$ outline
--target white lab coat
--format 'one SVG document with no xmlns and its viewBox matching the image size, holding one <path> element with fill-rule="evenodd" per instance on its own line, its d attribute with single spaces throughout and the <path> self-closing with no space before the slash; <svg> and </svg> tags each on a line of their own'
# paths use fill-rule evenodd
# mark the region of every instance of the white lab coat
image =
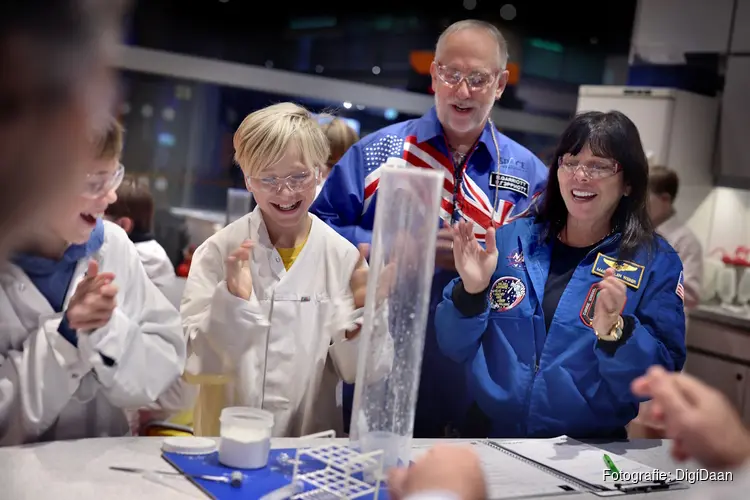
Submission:
<svg viewBox="0 0 750 500">
<path fill-rule="evenodd" d="M 701 285 L 703 277 L 703 252 L 700 242 L 691 230 L 679 220 L 677 216 L 673 215 L 657 227 L 657 230 L 677 252 L 683 264 L 684 273 L 685 307 L 689 309 L 696 306 L 700 302 L 701 290 Z"/>
<path fill-rule="evenodd" d="M 346 303 L 352 304 L 350 278 L 359 260 L 357 249 L 314 215 L 308 240 L 290 270 L 286 271 L 280 256 L 270 241 L 260 210 L 257 206 L 253 212 L 235 221 L 211 237 L 196 250 L 183 297 L 181 310 L 185 332 L 189 339 L 189 357 L 186 368 L 186 376 L 201 384 L 195 414 L 196 434 L 218 435 L 218 414 L 224 406 L 242 406 L 261 407 L 275 415 L 274 436 L 298 436 L 330 429 L 341 432 L 343 426 L 342 411 L 336 402 L 336 387 L 340 378 L 351 384 L 356 377 L 359 338 L 346 341 L 343 330 L 335 326 Z M 248 302 L 229 293 L 225 279 L 225 260 L 248 237 L 255 243 L 250 264 L 254 292 Z M 392 359 L 392 343 L 389 351 L 379 350 L 387 362 Z M 383 363 L 386 370 L 391 364 Z"/>
<path fill-rule="evenodd" d="M 147 277 L 134 246 L 120 226 L 104 221 L 104 245 L 90 258 L 97 259 L 101 272 L 113 272 L 118 287 L 117 306 L 108 325 L 87 334 L 79 333 L 77 349 L 57 332 L 62 315 L 54 310 L 21 269 L 8 262 L 0 272 L 0 445 L 12 445 L 37 441 L 123 435 L 129 432 L 124 410 L 151 404 L 183 372 L 187 346 L 180 327 L 179 314 Z M 76 267 L 65 301 L 65 308 L 87 269 L 88 260 L 82 260 Z M 115 361 L 113 366 L 105 365 L 101 353 Z"/>
<path fill-rule="evenodd" d="M 161 289 L 172 285 L 176 275 L 174 267 L 165 250 L 156 240 L 150 240 L 134 243 L 147 275 L 156 286 Z"/>
</svg>

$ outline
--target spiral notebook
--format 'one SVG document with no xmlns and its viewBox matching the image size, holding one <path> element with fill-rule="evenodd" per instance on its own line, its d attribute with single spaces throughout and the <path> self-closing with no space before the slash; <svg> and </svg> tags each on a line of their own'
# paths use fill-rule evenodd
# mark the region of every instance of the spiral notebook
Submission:
<svg viewBox="0 0 750 500">
<path fill-rule="evenodd" d="M 665 472 L 565 436 L 548 439 L 529 439 L 498 441 L 481 441 L 473 443 L 482 458 L 491 499 L 521 498 L 528 496 L 561 495 L 560 488 L 568 492 L 587 492 L 602 496 L 612 496 L 687 488 L 687 484 L 669 480 Z M 607 468 L 603 458 L 606 453 L 621 473 L 620 478 L 604 472 Z M 509 496 L 511 492 L 522 495 Z M 487 449 L 502 453 L 487 452 Z M 532 475 L 530 469 L 538 471 Z"/>
<path fill-rule="evenodd" d="M 582 489 L 543 470 L 517 458 L 504 450 L 494 442 L 488 441 L 479 441 L 472 444 L 481 461 L 487 485 L 487 499 L 492 500 L 518 499 L 547 497 L 554 497 L 579 493 Z"/>
</svg>

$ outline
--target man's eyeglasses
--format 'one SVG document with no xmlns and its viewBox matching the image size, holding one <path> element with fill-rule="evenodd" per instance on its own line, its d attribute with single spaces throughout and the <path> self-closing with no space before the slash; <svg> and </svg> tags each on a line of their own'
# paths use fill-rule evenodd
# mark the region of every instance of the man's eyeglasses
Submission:
<svg viewBox="0 0 750 500">
<path fill-rule="evenodd" d="M 313 186 L 317 183 L 319 175 L 319 170 L 316 169 L 305 172 L 301 172 L 284 177 L 271 176 L 263 177 L 247 177 L 248 182 L 252 188 L 268 193 L 279 193 L 285 186 L 289 191 L 296 192 L 303 191 Z"/>
<path fill-rule="evenodd" d="M 479 70 L 474 70 L 467 74 L 457 69 L 436 62 L 438 76 L 441 81 L 450 88 L 454 88 L 458 86 L 465 80 L 470 90 L 475 92 L 482 91 L 486 89 L 493 84 L 498 74 Z"/>
<path fill-rule="evenodd" d="M 111 191 L 117 190 L 123 181 L 125 170 L 124 166 L 120 163 L 115 171 L 111 173 L 96 173 L 87 175 L 83 186 L 82 195 L 87 198 L 96 199 L 104 196 Z"/>
<path fill-rule="evenodd" d="M 558 160 L 558 166 L 560 170 L 567 174 L 574 175 L 580 168 L 587 177 L 591 179 L 601 179 L 613 176 L 622 170 L 621 166 L 616 162 L 612 163 L 600 160 L 587 163 L 583 163 L 576 159 L 567 157 L 560 157 Z"/>
</svg>

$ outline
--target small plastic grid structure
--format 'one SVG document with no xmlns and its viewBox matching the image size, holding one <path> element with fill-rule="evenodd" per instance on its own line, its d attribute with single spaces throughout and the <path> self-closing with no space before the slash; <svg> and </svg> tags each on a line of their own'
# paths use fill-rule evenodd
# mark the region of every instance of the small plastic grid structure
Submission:
<svg viewBox="0 0 750 500">
<path fill-rule="evenodd" d="M 310 448 L 297 450 L 294 477 L 294 481 L 301 480 L 317 489 L 299 494 L 292 498 L 299 500 L 314 499 L 323 497 L 349 500 L 363 497 L 367 495 L 372 495 L 373 500 L 377 500 L 383 475 L 383 454 L 382 450 L 364 454 L 343 445 L 335 444 L 328 444 Z M 308 473 L 298 474 L 298 464 L 304 455 L 324 464 L 327 467 Z M 365 475 L 374 479 L 374 484 L 354 476 L 358 474 Z"/>
</svg>

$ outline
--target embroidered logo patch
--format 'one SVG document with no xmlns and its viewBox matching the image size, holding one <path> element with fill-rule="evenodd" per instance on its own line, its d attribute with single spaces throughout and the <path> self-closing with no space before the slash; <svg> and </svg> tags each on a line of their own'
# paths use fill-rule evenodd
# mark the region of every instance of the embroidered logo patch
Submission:
<svg viewBox="0 0 750 500">
<path fill-rule="evenodd" d="M 684 272 L 681 271 L 679 278 L 678 283 L 676 290 L 676 293 L 680 298 L 684 303 L 684 296 L 685 292 L 684 287 Z"/>
<path fill-rule="evenodd" d="M 530 191 L 530 185 L 528 181 L 522 178 L 505 174 L 499 174 L 496 172 L 491 172 L 489 179 L 489 186 L 493 188 L 514 191 L 528 198 Z"/>
<path fill-rule="evenodd" d="M 599 276 L 604 277 L 607 269 L 611 268 L 615 270 L 615 277 L 630 287 L 637 290 L 640 286 L 645 270 L 644 266 L 628 261 L 620 261 L 615 258 L 599 253 L 592 269 L 592 274 Z"/>
<path fill-rule="evenodd" d="M 522 250 L 518 249 L 508 255 L 507 260 L 510 267 L 521 270 L 525 269 L 525 263 L 524 256 Z"/>
<path fill-rule="evenodd" d="M 588 327 L 593 328 L 594 312 L 597 298 L 599 290 L 596 283 L 591 287 L 585 299 L 580 313 L 580 317 L 583 323 Z"/>
<path fill-rule="evenodd" d="M 490 290 L 489 294 L 491 310 L 499 312 L 504 312 L 512 309 L 519 305 L 526 296 L 526 286 L 519 278 L 513 277 L 502 277 L 495 281 Z"/>
</svg>

